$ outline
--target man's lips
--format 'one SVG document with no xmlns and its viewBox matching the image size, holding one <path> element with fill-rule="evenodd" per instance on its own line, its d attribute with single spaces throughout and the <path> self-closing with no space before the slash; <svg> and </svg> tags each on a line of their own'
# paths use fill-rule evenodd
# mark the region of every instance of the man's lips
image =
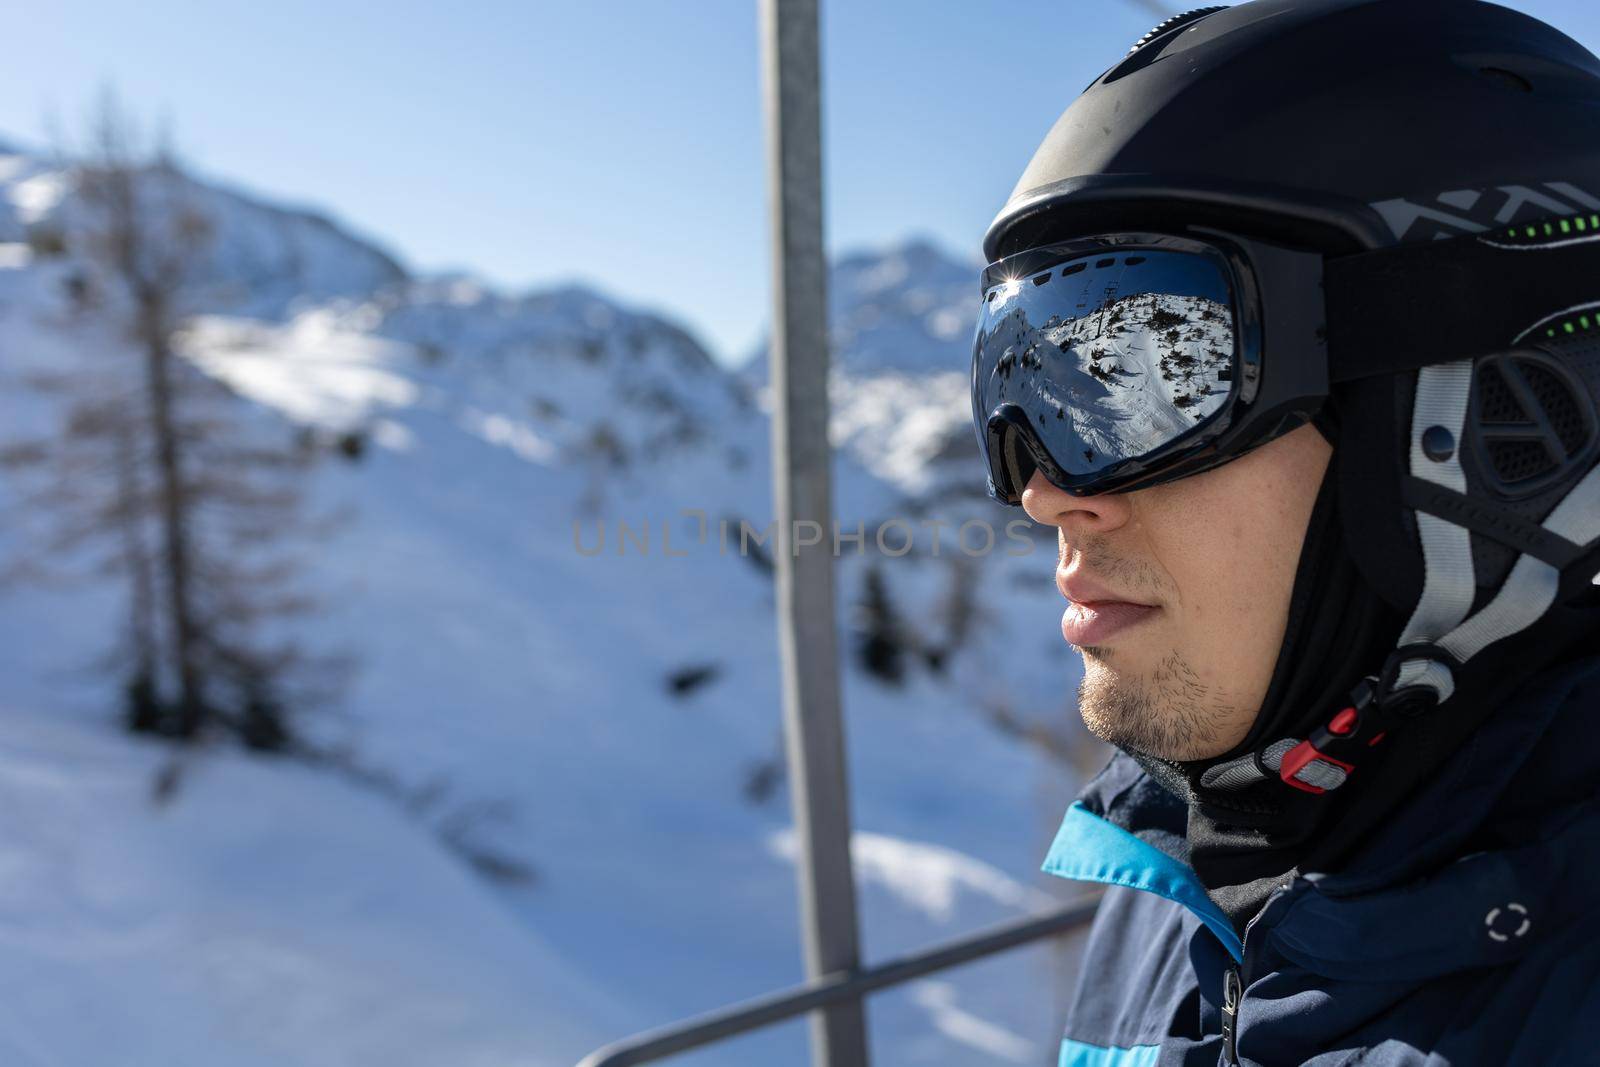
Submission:
<svg viewBox="0 0 1600 1067">
<path fill-rule="evenodd" d="M 1102 644 L 1116 634 L 1149 618 L 1161 610 L 1159 606 L 1141 603 L 1125 599 L 1097 583 L 1080 575 L 1058 570 L 1056 577 L 1058 589 L 1071 603 L 1062 617 L 1062 635 L 1071 645 L 1080 646 Z"/>
</svg>

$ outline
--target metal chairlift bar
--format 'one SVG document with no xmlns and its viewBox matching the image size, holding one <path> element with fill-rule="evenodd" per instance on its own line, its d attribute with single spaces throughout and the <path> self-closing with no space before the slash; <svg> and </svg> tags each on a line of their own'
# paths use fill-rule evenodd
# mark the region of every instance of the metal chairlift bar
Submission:
<svg viewBox="0 0 1600 1067">
<path fill-rule="evenodd" d="M 585 1058 L 577 1067 L 625 1067 L 657 1061 L 837 1004 L 856 1003 L 873 992 L 1046 938 L 1066 933 L 1091 921 L 1098 902 L 1098 893 L 1042 917 L 1032 917 L 997 926 L 978 934 L 857 972 L 830 974 L 797 988 L 768 995 L 607 1046 Z"/>
</svg>

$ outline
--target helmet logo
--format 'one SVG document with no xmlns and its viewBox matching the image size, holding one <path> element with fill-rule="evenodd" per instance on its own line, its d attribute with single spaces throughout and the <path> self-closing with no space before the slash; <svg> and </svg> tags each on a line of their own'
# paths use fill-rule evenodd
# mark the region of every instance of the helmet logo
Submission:
<svg viewBox="0 0 1600 1067">
<path fill-rule="evenodd" d="M 1462 189 L 1373 202 L 1370 206 L 1382 216 L 1401 245 L 1495 229 L 1522 219 L 1600 210 L 1600 199 L 1568 182 L 1555 181 L 1531 185 L 1521 184 L 1473 189 Z"/>
<path fill-rule="evenodd" d="M 1477 361 L 1472 402 L 1472 422 L 1484 479 L 1495 493 L 1510 500 L 1536 495 L 1588 465 L 1595 451 L 1600 428 L 1592 398 L 1566 365 L 1540 351 L 1521 350 L 1488 356 Z"/>
</svg>

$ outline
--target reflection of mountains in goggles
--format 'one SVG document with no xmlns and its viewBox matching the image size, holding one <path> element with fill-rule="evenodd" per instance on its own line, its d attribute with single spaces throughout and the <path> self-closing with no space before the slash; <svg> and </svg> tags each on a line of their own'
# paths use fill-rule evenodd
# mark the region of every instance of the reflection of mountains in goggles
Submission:
<svg viewBox="0 0 1600 1067">
<path fill-rule="evenodd" d="M 1203 255 L 1151 249 L 1106 256 L 1095 253 L 993 286 L 986 295 L 978 337 L 977 407 L 991 413 L 1005 405 L 1018 408 L 1058 464 L 1071 475 L 1092 475 L 1126 458 L 1143 455 L 1194 430 L 1222 410 L 1234 387 L 1234 307 L 1225 266 Z"/>
<path fill-rule="evenodd" d="M 1554 245 L 1484 233 L 1333 258 L 1199 228 L 1187 236 L 1135 233 L 1102 235 L 1023 251 L 983 271 L 981 312 L 974 345 L 972 391 L 975 428 L 988 465 L 991 495 L 1014 505 L 1035 469 L 1069 493 L 1088 494 L 1150 485 L 1206 470 L 1309 420 L 1321 405 L 1331 383 L 1513 349 L 1533 322 L 1586 299 L 1600 305 L 1600 243 Z"/>
</svg>

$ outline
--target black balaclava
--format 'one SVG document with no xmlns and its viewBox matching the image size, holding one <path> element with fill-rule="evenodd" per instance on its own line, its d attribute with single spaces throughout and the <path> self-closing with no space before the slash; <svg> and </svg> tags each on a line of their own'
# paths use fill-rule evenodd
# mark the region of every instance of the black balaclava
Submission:
<svg viewBox="0 0 1600 1067">
<path fill-rule="evenodd" d="M 1305 857 L 1330 808 L 1345 798 L 1308 795 L 1270 779 L 1240 792 L 1224 793 L 1202 788 L 1199 777 L 1207 768 L 1286 737 L 1302 737 L 1346 702 L 1351 689 L 1386 658 L 1405 621 L 1371 588 L 1346 550 L 1333 468 L 1330 463 L 1310 519 L 1293 590 L 1284 640 L 1262 708 L 1245 739 L 1233 750 L 1213 759 L 1182 764 L 1190 801 L 1188 829 L 1192 866 L 1214 899 L 1241 929 L 1269 894 Z"/>
<path fill-rule="evenodd" d="M 1241 929 L 1269 894 L 1299 864 L 1329 805 L 1322 797 L 1301 793 L 1269 780 L 1239 792 L 1221 793 L 1203 789 L 1198 782 L 1204 770 L 1287 736 L 1304 737 L 1310 724 L 1340 704 L 1354 685 L 1393 647 L 1403 621 L 1369 586 L 1345 550 L 1334 468 L 1330 463 L 1308 524 L 1293 589 L 1284 639 L 1265 700 L 1247 736 L 1235 748 L 1213 759 L 1182 763 L 1128 751 L 1150 774 L 1189 804 L 1188 838 L 1190 863 L 1214 900 Z M 1332 434 L 1327 423 L 1318 423 L 1325 435 Z"/>
<path fill-rule="evenodd" d="M 1595 608 L 1555 613 L 1534 633 L 1508 640 L 1474 658 L 1444 714 L 1427 714 L 1397 732 L 1340 788 L 1322 796 L 1295 790 L 1271 777 L 1229 792 L 1202 786 L 1204 771 L 1284 738 L 1303 738 L 1348 702 L 1350 691 L 1363 677 L 1379 671 L 1402 629 L 1406 618 L 1378 594 L 1352 558 L 1345 539 L 1351 526 L 1342 521 L 1337 454 L 1324 478 L 1308 524 L 1291 597 L 1285 636 L 1262 707 L 1246 737 L 1230 751 L 1202 761 L 1177 762 L 1127 750 L 1154 778 L 1188 804 L 1188 860 L 1209 894 L 1241 933 L 1269 895 L 1297 870 L 1335 870 L 1420 783 L 1431 776 L 1491 711 L 1507 702 L 1534 672 L 1571 655 L 1594 637 Z M 1330 409 L 1317 419 L 1316 426 L 1337 447 L 1338 421 Z"/>
</svg>

